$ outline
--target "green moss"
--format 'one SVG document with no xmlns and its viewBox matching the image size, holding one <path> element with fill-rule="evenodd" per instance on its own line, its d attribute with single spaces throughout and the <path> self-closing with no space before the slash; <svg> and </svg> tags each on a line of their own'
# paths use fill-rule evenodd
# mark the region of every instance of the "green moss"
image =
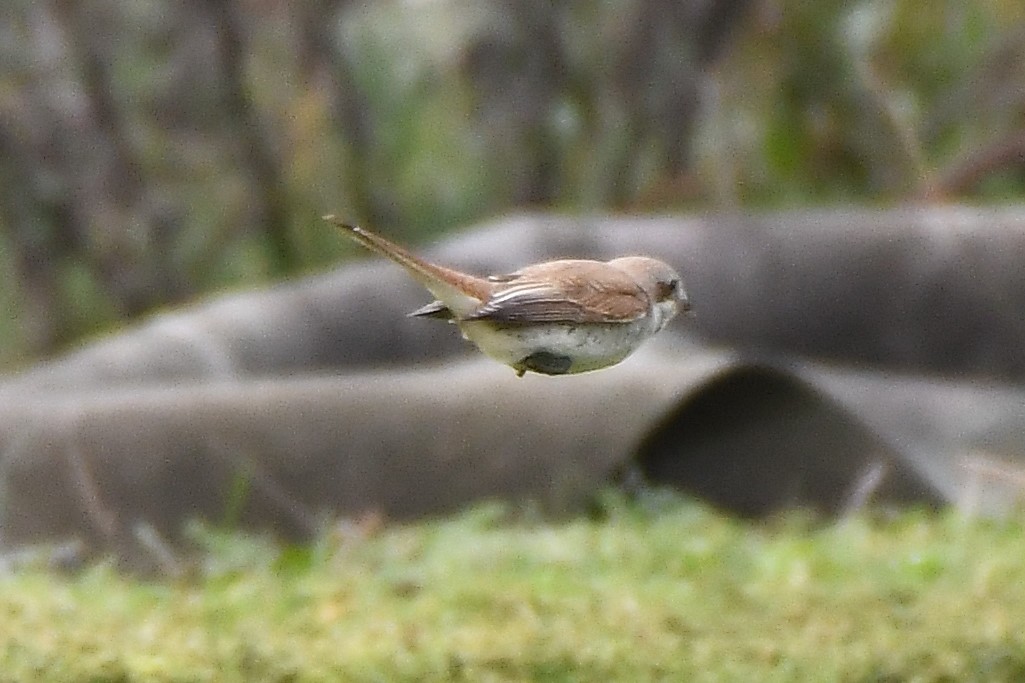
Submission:
<svg viewBox="0 0 1025 683">
<path fill-rule="evenodd" d="M 423 681 L 462 680 L 779 680 L 1019 680 L 1025 671 L 1025 544 L 1020 524 L 965 520 L 954 513 L 937 516 L 911 512 L 888 520 L 860 517 L 823 528 L 798 517 L 749 526 L 679 500 L 653 511 L 618 502 L 601 521 L 579 519 L 556 524 L 516 523 L 488 508 L 429 523 L 330 533 L 311 548 L 283 548 L 263 540 L 203 531 L 206 561 L 192 580 L 165 583 L 126 578 L 102 565 L 70 578 L 37 571 L 20 571 L 3 578 L 0 594 L 0 670 L 13 680 Z"/>
</svg>

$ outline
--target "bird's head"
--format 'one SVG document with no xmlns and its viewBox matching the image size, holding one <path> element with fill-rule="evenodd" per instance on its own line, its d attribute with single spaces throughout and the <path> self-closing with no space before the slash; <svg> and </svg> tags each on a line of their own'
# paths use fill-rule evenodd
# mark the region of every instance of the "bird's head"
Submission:
<svg viewBox="0 0 1025 683">
<path fill-rule="evenodd" d="M 611 260 L 609 264 L 627 273 L 645 292 L 652 303 L 653 313 L 656 317 L 656 328 L 660 329 L 679 312 L 690 313 L 691 305 L 682 280 L 676 270 L 662 261 L 653 258 L 638 256 L 630 256 Z"/>
</svg>

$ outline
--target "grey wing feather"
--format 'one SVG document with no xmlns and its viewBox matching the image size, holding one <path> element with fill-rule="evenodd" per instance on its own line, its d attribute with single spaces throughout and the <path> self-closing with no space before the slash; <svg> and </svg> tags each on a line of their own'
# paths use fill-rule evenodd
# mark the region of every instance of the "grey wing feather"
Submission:
<svg viewBox="0 0 1025 683">
<path fill-rule="evenodd" d="M 528 302 L 517 302 L 510 304 L 485 304 L 465 317 L 464 320 L 489 320 L 497 322 L 520 323 L 553 322 L 598 322 L 577 304 L 563 300 L 545 300 L 538 299 Z"/>
<path fill-rule="evenodd" d="M 533 283 L 500 292 L 462 319 L 467 320 L 487 320 L 503 323 L 570 323 L 574 324 L 597 323 L 627 323 L 640 317 L 645 311 L 636 307 L 636 299 L 630 298 L 624 302 L 621 296 L 606 297 L 601 305 L 594 305 L 593 300 L 568 298 L 563 290 Z"/>
<path fill-rule="evenodd" d="M 450 308 L 440 301 L 433 301 L 408 314 L 408 317 L 421 317 L 448 320 L 452 320 L 454 316 Z"/>
</svg>

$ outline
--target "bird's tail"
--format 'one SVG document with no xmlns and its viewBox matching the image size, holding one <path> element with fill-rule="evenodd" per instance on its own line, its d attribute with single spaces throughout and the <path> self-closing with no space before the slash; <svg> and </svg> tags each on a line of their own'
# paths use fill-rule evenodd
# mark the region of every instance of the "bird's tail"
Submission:
<svg viewBox="0 0 1025 683">
<path fill-rule="evenodd" d="M 428 262 L 416 256 L 403 247 L 360 227 L 346 223 L 333 215 L 327 215 L 322 218 L 334 225 L 363 246 L 392 260 L 402 266 L 437 298 L 458 315 L 464 315 L 475 309 L 490 296 L 493 286 L 485 279 L 472 276 Z"/>
</svg>

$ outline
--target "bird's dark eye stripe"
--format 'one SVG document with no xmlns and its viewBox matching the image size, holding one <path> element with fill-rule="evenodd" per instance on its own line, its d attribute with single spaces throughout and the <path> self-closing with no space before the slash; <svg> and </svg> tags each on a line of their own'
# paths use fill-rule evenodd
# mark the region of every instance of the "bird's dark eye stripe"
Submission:
<svg viewBox="0 0 1025 683">
<path fill-rule="evenodd" d="M 667 282 L 663 282 L 659 284 L 659 298 L 660 300 L 668 298 L 676 294 L 680 283 L 679 279 L 673 279 Z"/>
</svg>

